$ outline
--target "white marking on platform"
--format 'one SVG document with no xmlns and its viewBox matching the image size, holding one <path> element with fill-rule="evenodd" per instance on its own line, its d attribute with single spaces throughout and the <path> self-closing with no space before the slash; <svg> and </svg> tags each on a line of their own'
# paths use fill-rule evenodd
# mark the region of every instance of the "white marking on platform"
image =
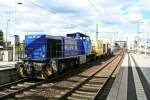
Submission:
<svg viewBox="0 0 150 100">
<path fill-rule="evenodd" d="M 132 68 L 133 72 L 134 80 L 136 90 L 137 98 L 139 100 L 147 100 L 147 97 L 146 96 L 141 82 L 139 76 L 135 67 L 135 65 L 132 58 L 130 56 Z"/>
</svg>

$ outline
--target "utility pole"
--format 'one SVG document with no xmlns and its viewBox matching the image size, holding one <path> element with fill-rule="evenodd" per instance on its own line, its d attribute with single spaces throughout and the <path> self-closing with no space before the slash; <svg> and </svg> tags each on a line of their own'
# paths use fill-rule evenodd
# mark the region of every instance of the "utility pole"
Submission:
<svg viewBox="0 0 150 100">
<path fill-rule="evenodd" d="M 98 28 L 98 24 L 96 24 L 96 40 L 98 40 L 98 33 L 99 35 Z"/>
<path fill-rule="evenodd" d="M 115 48 L 115 44 L 117 40 L 118 34 L 118 32 L 112 32 L 113 36 L 113 42 Z"/>
<path fill-rule="evenodd" d="M 118 36 L 118 32 L 116 31 L 110 31 L 102 32 L 103 31 L 97 33 L 106 33 L 110 34 L 111 32 L 113 39 L 112 37 L 112 41 L 115 47 L 116 36 L 117 38 Z"/>
</svg>

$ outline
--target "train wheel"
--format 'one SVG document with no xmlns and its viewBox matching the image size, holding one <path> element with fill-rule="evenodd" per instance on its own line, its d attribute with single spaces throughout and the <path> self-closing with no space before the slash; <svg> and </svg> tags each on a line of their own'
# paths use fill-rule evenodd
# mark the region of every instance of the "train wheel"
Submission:
<svg viewBox="0 0 150 100">
<path fill-rule="evenodd" d="M 51 75 L 53 74 L 53 69 L 49 64 L 47 65 L 46 66 L 42 71 L 42 75 L 41 76 L 46 79 L 47 78 Z"/>
<path fill-rule="evenodd" d="M 79 67 L 79 62 L 80 61 L 76 60 L 74 66 L 74 68 Z"/>
<path fill-rule="evenodd" d="M 66 66 L 66 64 L 64 63 L 59 63 L 58 68 L 59 66 L 58 70 L 58 74 L 59 73 L 63 72 Z"/>
<path fill-rule="evenodd" d="M 75 62 L 73 61 L 71 61 L 69 65 L 70 65 L 70 67 L 69 69 L 72 68 L 70 69 L 74 68 Z"/>
</svg>

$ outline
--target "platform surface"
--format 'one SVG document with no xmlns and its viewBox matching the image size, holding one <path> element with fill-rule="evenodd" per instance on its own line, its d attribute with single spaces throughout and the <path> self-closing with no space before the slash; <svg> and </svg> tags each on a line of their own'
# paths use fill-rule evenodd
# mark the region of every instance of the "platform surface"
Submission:
<svg viewBox="0 0 150 100">
<path fill-rule="evenodd" d="M 15 68 L 15 63 L 17 62 L 4 62 L 0 61 L 0 70 L 10 69 Z"/>
<path fill-rule="evenodd" d="M 150 100 L 150 56 L 148 56 L 137 54 L 126 54 L 124 60 L 122 64 L 119 72 L 116 76 L 116 78 L 108 95 L 107 100 Z"/>
</svg>

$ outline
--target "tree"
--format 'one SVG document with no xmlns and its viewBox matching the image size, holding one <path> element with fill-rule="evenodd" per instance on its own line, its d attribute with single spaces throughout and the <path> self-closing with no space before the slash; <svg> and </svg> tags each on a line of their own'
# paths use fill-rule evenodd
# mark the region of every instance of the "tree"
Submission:
<svg viewBox="0 0 150 100">
<path fill-rule="evenodd" d="M 0 30 L 0 46 L 4 46 L 4 43 L 3 32 L 4 31 Z"/>
</svg>

